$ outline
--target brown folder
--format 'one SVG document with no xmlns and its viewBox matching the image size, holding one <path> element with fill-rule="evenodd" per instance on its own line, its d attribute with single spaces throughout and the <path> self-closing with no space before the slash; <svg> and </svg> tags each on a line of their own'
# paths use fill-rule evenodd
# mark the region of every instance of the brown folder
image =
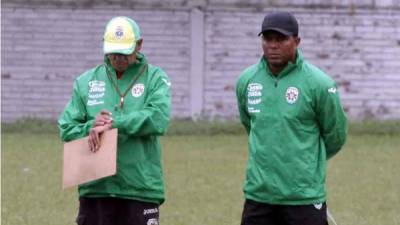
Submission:
<svg viewBox="0 0 400 225">
<path fill-rule="evenodd" d="M 88 137 L 87 137 L 64 143 L 63 175 L 63 188 L 71 187 L 91 181 L 116 174 L 117 143 L 117 136 L 118 132 L 117 129 L 113 129 L 104 132 L 100 138 L 100 149 L 96 152 L 92 152 L 89 150 Z"/>
</svg>

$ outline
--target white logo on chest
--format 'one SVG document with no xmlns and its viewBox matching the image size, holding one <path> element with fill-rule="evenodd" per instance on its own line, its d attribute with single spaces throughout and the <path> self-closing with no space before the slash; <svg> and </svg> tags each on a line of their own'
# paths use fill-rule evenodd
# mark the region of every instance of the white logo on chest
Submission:
<svg viewBox="0 0 400 225">
<path fill-rule="evenodd" d="M 144 92 L 145 88 L 144 84 L 140 83 L 136 84 L 133 87 L 131 93 L 132 91 L 132 96 L 135 97 L 140 97 Z"/>
<path fill-rule="evenodd" d="M 97 105 L 104 104 L 104 101 L 101 99 L 104 97 L 105 93 L 105 81 L 93 80 L 88 83 L 89 88 L 88 91 L 88 99 L 87 104 L 88 106 L 92 106 Z"/>
<path fill-rule="evenodd" d="M 263 88 L 263 86 L 259 83 L 250 83 L 247 88 L 248 92 L 252 92 L 252 93 L 261 91 Z"/>
<path fill-rule="evenodd" d="M 293 104 L 298 100 L 299 94 L 299 90 L 295 87 L 289 87 L 286 91 L 286 100 L 289 104 Z"/>
<path fill-rule="evenodd" d="M 96 93 L 96 94 L 100 93 L 104 93 L 105 91 L 105 82 L 103 81 L 93 80 L 91 81 L 90 81 L 88 85 L 89 85 L 89 94 L 91 94 Z"/>
</svg>

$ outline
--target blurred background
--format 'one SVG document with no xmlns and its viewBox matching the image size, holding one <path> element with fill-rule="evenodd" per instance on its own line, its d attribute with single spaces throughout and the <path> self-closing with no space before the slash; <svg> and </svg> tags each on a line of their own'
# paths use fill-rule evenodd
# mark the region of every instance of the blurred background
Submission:
<svg viewBox="0 0 400 225">
<path fill-rule="evenodd" d="M 102 37 L 107 20 L 118 15 L 124 15 L 135 19 L 141 28 L 144 40 L 143 53 L 148 56 L 149 62 L 164 69 L 171 78 L 173 86 L 173 118 L 236 119 L 235 83 L 241 71 L 258 61 L 262 53 L 259 33 L 265 13 L 275 10 L 286 10 L 291 12 L 299 19 L 301 42 L 300 47 L 308 60 L 322 69 L 337 81 L 345 108 L 351 119 L 400 119 L 400 0 L 348 0 L 340 1 L 314 0 L 280 1 L 244 0 L 150 0 L 146 1 L 124 0 L 4 0 L 1 7 L 1 104 L 2 122 L 11 122 L 25 117 L 55 120 L 69 99 L 74 79 L 88 69 L 102 63 Z"/>
</svg>

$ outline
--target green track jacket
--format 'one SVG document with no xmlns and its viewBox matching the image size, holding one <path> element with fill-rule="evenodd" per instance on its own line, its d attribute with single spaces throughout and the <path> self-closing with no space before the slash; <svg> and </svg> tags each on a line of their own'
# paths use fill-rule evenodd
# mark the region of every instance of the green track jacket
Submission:
<svg viewBox="0 0 400 225">
<path fill-rule="evenodd" d="M 240 75 L 236 88 L 240 119 L 248 133 L 249 139 L 249 153 L 244 190 L 246 199 L 272 204 L 296 205 L 315 204 L 326 201 L 326 189 L 325 184 L 327 160 L 338 152 L 345 142 L 347 134 L 347 120 L 340 102 L 338 91 L 335 82 L 320 70 L 303 60 L 301 52 L 297 50 L 296 63 L 290 63 L 275 77 L 268 68 L 266 59 L 262 57 L 259 63 L 249 67 Z"/>
<path fill-rule="evenodd" d="M 137 53 L 138 62 L 129 66 L 120 80 L 116 80 L 116 72 L 105 57 L 105 62 L 108 66 L 110 74 L 122 92 L 126 91 L 133 79 L 145 64 L 149 66 L 139 78 L 125 97 L 123 110 L 119 107 L 120 97 L 107 75 L 104 64 L 87 71 L 78 77 L 74 83 L 72 97 L 58 121 L 61 139 L 65 142 L 87 136 L 97 114 L 103 109 L 112 112 L 113 128 L 118 128 L 117 173 L 115 175 L 84 184 L 79 186 L 79 195 L 87 197 L 115 197 L 133 199 L 161 204 L 164 200 L 164 189 L 161 159 L 161 149 L 158 136 L 163 134 L 168 127 L 170 110 L 170 80 L 164 71 L 152 65 L 148 64 L 143 54 Z"/>
</svg>

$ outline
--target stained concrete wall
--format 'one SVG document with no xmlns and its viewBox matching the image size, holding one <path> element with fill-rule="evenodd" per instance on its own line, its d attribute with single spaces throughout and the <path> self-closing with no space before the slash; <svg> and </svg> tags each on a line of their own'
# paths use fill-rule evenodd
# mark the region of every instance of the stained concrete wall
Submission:
<svg viewBox="0 0 400 225">
<path fill-rule="evenodd" d="M 234 86 L 239 73 L 248 66 L 258 61 L 261 54 L 260 40 L 257 36 L 261 22 L 266 12 L 274 10 L 288 10 L 295 14 L 300 23 L 301 49 L 308 60 L 328 73 L 338 82 L 344 106 L 352 119 L 371 117 L 382 119 L 400 119 L 400 0 L 372 1 L 328 1 L 306 0 L 293 2 L 287 1 L 236 1 L 232 0 L 214 1 L 183 1 L 177 0 L 140 2 L 127 0 L 91 1 L 48 1 L 32 0 L 28 1 L 10 0 L 3 1 L 1 17 L 1 70 L 2 78 L 1 91 L 2 121 L 11 121 L 24 117 L 57 118 L 70 96 L 73 79 L 85 70 L 102 62 L 101 41 L 105 23 L 113 16 L 124 15 L 134 18 L 141 27 L 144 40 L 143 52 L 148 56 L 150 62 L 161 67 L 170 75 L 173 85 L 173 117 L 235 118 L 237 114 L 234 92 Z"/>
</svg>

